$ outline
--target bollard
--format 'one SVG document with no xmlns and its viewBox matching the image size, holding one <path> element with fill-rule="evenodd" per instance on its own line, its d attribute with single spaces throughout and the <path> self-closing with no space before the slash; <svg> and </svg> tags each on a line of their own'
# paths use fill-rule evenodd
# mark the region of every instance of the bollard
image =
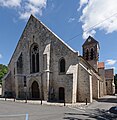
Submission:
<svg viewBox="0 0 117 120">
<path fill-rule="evenodd" d="M 65 99 L 64 101 L 64 106 L 66 106 Z"/>
<path fill-rule="evenodd" d="M 27 91 L 25 94 L 25 103 L 27 103 Z"/>
<path fill-rule="evenodd" d="M 87 104 L 87 97 L 86 99 L 86 106 Z"/>
<path fill-rule="evenodd" d="M 5 102 L 6 100 L 7 93 L 5 92 L 4 96 L 5 98 Z"/>
<path fill-rule="evenodd" d="M 15 101 L 15 95 L 14 97 L 14 103 Z"/>
<path fill-rule="evenodd" d="M 41 99 L 41 106 L 42 104 L 42 97 Z"/>
<path fill-rule="evenodd" d="M 14 101 L 15 103 L 16 96 L 14 92 Z"/>
<path fill-rule="evenodd" d="M 5 102 L 6 100 L 6 95 L 5 97 Z"/>
</svg>

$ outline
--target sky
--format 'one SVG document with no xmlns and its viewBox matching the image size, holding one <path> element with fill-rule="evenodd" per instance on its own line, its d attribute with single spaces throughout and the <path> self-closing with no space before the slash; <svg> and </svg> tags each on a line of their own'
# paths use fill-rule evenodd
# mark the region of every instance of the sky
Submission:
<svg viewBox="0 0 117 120">
<path fill-rule="evenodd" d="M 35 16 L 47 26 L 64 41 L 71 47 L 76 51 L 78 51 L 82 56 L 82 45 L 90 34 L 93 37 L 98 41 L 100 45 L 100 49 L 99 62 L 105 62 L 105 67 L 108 68 L 113 68 L 115 69 L 115 73 L 117 73 L 117 40 L 117 1 L 115 0 L 102 0 L 0 0 L 0 64 L 4 64 L 6 65 L 8 64 L 20 37 L 22 33 L 31 14 Z"/>
</svg>

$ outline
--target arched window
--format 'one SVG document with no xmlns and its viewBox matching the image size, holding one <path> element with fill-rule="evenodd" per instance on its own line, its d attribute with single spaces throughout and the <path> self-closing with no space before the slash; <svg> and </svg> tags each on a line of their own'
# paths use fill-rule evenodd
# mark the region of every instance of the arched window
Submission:
<svg viewBox="0 0 117 120">
<path fill-rule="evenodd" d="M 89 60 L 89 50 L 87 48 L 86 53 L 86 60 Z"/>
<path fill-rule="evenodd" d="M 61 60 L 60 58 L 59 67 L 60 71 L 59 69 L 60 73 L 65 73 L 65 59 L 63 57 Z"/>
<path fill-rule="evenodd" d="M 21 53 L 17 61 L 17 72 L 18 74 L 22 74 L 23 70 L 23 57 L 22 53 Z M 15 71 L 14 72 L 15 74 Z"/>
<path fill-rule="evenodd" d="M 31 46 L 30 53 L 30 63 L 31 73 L 34 73 L 39 72 L 39 48 L 37 44 L 35 43 Z"/>
<path fill-rule="evenodd" d="M 94 58 L 94 52 L 93 48 L 91 48 L 90 57 L 91 60 L 95 59 Z"/>
</svg>

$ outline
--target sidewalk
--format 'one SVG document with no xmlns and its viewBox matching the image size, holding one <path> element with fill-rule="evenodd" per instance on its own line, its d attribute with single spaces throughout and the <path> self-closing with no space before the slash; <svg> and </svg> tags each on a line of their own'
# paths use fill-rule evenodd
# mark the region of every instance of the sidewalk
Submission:
<svg viewBox="0 0 117 120">
<path fill-rule="evenodd" d="M 86 103 L 79 103 L 81 102 L 77 103 L 71 103 L 73 104 L 69 103 L 65 103 L 65 106 L 75 106 L 73 107 L 77 106 L 75 107 L 80 107 L 84 106 L 82 107 L 94 106 L 98 103 L 99 105 L 99 103 L 103 104 L 101 103 L 105 104 L 104 103 L 110 104 L 110 103 L 115 105 L 116 104 L 117 106 L 117 95 L 113 96 L 115 95 L 112 96 L 109 95 L 105 96 L 104 96 L 100 98 L 97 100 L 93 100 L 93 102 L 91 103 L 87 103 L 87 106 Z M 64 103 L 51 102 L 43 101 L 42 100 L 42 105 L 58 106 L 64 106 Z M 13 98 L 7 98 L 6 101 L 10 101 L 13 102 L 26 103 L 26 100 L 19 100 L 15 99 L 15 101 L 14 100 Z M 30 104 L 40 104 L 41 106 L 41 100 L 27 100 L 27 103 Z M 0 98 L 0 101 L 5 101 L 5 98 Z"/>
<path fill-rule="evenodd" d="M 42 101 L 42 105 L 56 106 L 74 106 L 75 108 L 75 106 L 79 107 L 86 106 L 86 103 L 75 103 L 69 104 L 71 103 L 64 103 L 66 104 L 62 103 L 52 102 Z M 16 102 L 22 103 L 35 104 L 41 105 L 41 100 L 27 100 L 27 103 L 26 100 L 19 100 L 15 99 L 15 101 L 14 100 L 13 98 L 7 98 L 6 101 L 7 101 Z M 0 101 L 5 101 L 5 98 L 0 98 Z M 88 106 L 90 103 L 87 103 Z"/>
</svg>

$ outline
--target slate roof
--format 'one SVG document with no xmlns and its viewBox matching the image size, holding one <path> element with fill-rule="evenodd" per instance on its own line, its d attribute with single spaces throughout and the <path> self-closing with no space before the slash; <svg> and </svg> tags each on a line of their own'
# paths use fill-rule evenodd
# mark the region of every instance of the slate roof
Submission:
<svg viewBox="0 0 117 120">
<path fill-rule="evenodd" d="M 92 44 L 95 43 L 99 45 L 99 42 L 94 39 L 93 37 L 89 36 L 86 40 L 82 46 L 88 45 L 92 43 Z M 91 41 L 89 41 L 90 38 Z"/>
</svg>

